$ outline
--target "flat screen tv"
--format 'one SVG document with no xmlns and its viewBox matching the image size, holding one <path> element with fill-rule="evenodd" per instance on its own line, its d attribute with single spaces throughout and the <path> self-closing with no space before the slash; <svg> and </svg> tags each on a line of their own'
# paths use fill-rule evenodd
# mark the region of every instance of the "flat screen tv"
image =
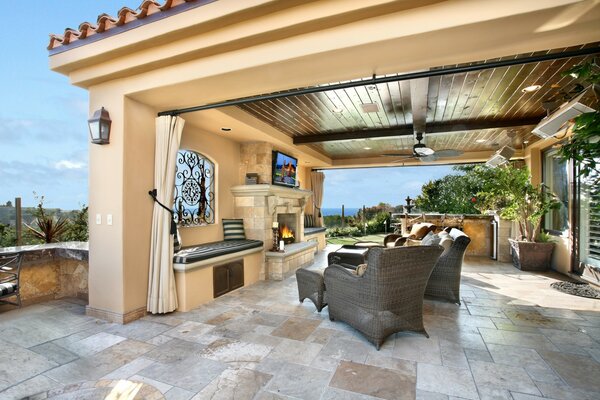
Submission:
<svg viewBox="0 0 600 400">
<path fill-rule="evenodd" d="M 297 158 L 292 157 L 278 151 L 273 151 L 272 160 L 272 183 L 275 185 L 279 185 L 293 187 L 297 186 Z"/>
</svg>

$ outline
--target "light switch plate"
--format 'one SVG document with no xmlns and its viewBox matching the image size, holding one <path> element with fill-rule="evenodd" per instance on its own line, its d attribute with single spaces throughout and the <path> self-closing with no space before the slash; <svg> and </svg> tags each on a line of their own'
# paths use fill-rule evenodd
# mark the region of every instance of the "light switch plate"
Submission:
<svg viewBox="0 0 600 400">
<path fill-rule="evenodd" d="M 112 218 L 112 214 L 107 214 L 106 219 L 106 224 L 108 225 L 112 225 L 113 222 Z"/>
<path fill-rule="evenodd" d="M 102 223 L 102 219 L 101 214 L 96 214 L 96 224 L 100 225 Z"/>
</svg>

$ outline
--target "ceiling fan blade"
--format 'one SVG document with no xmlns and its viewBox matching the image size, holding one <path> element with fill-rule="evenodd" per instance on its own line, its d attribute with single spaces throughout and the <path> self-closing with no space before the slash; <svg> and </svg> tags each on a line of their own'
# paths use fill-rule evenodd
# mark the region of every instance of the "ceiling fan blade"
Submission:
<svg viewBox="0 0 600 400">
<path fill-rule="evenodd" d="M 436 161 L 438 158 L 437 152 L 431 155 L 425 156 L 424 156 L 417 158 L 422 162 L 429 162 Z"/>
<path fill-rule="evenodd" d="M 463 154 L 463 151 L 459 150 L 451 149 L 444 149 L 435 152 L 435 156 L 440 157 L 454 157 L 459 156 Z"/>
<path fill-rule="evenodd" d="M 407 161 L 408 160 L 412 159 L 416 159 L 416 157 L 412 156 L 408 157 L 401 158 L 390 162 L 393 164 L 394 163 L 403 163 Z"/>
</svg>

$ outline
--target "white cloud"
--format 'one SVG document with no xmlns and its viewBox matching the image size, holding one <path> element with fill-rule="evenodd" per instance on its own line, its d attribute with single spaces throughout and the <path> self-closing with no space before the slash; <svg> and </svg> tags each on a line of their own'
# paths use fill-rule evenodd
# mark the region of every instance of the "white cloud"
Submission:
<svg viewBox="0 0 600 400">
<path fill-rule="evenodd" d="M 62 160 L 60 161 L 55 163 L 54 165 L 56 169 L 61 170 L 66 169 L 73 170 L 82 169 L 86 166 L 85 163 L 81 162 L 66 160 Z"/>
</svg>

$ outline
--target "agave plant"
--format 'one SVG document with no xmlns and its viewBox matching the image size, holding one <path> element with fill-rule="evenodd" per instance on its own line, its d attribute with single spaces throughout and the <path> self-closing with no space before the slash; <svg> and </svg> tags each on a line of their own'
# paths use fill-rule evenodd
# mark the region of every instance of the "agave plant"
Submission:
<svg viewBox="0 0 600 400">
<path fill-rule="evenodd" d="M 61 217 L 57 218 L 51 215 L 47 215 L 43 206 L 43 201 L 44 197 L 42 196 L 39 201 L 36 212 L 36 218 L 33 223 L 35 227 L 25 224 L 25 225 L 35 237 L 41 239 L 46 243 L 58 242 L 61 236 L 65 233 L 69 226 L 69 220 Z"/>
</svg>

